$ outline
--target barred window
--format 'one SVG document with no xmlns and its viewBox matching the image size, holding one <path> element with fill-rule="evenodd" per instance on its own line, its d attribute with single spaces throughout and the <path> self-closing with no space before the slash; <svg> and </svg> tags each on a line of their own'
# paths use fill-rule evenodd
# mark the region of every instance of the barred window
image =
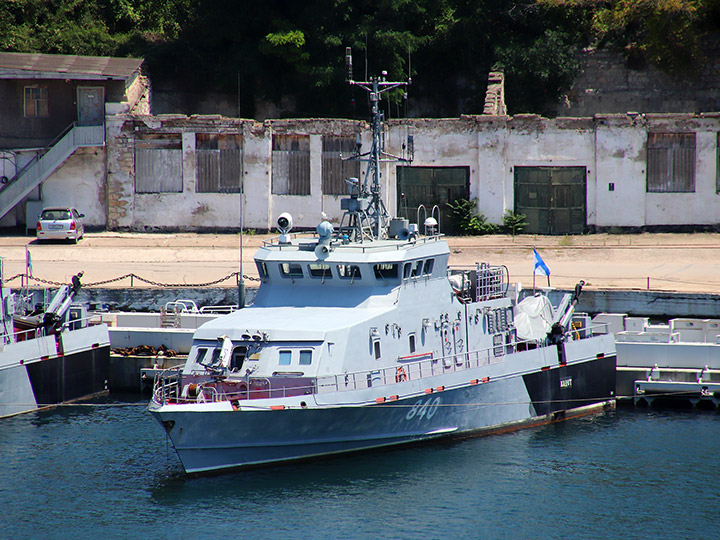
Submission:
<svg viewBox="0 0 720 540">
<path fill-rule="evenodd" d="M 179 193 L 183 191 L 182 164 L 182 141 L 180 135 L 170 134 L 163 134 L 159 135 L 146 135 L 135 140 L 135 193 L 161 193 L 174 192 Z"/>
<path fill-rule="evenodd" d="M 695 192 L 695 164 L 696 142 L 694 133 L 650 133 L 648 137 L 647 150 L 647 192 L 669 193 L 674 192 Z"/>
<path fill-rule="evenodd" d="M 327 195 L 345 195 L 349 194 L 347 178 L 360 178 L 360 161 L 346 159 L 352 156 L 356 145 L 355 136 L 323 136 L 322 163 L 322 192 Z"/>
<path fill-rule="evenodd" d="M 272 135 L 272 193 L 282 195 L 310 195 L 310 143 L 309 136 L 295 135 Z"/>
<path fill-rule="evenodd" d="M 238 193 L 242 191 L 242 138 L 240 134 L 197 133 L 196 138 L 197 180 L 196 193 Z"/>
<path fill-rule="evenodd" d="M 49 117 L 48 97 L 48 90 L 47 86 L 28 86 L 24 88 L 24 116 L 27 118 L 45 118 Z"/>
</svg>

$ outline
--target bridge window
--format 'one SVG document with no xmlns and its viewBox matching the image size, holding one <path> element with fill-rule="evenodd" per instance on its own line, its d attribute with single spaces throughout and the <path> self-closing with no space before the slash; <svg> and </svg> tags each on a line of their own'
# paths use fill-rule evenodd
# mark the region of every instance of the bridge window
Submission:
<svg viewBox="0 0 720 540">
<path fill-rule="evenodd" d="M 308 265 L 309 272 L 312 277 L 327 279 L 332 278 L 332 274 L 331 269 L 329 264 L 320 264 L 314 263 Z"/>
<path fill-rule="evenodd" d="M 433 270 L 434 264 L 434 259 L 427 259 L 424 263 L 424 265 L 423 274 L 427 275 L 431 275 Z"/>
<path fill-rule="evenodd" d="M 398 263 L 382 263 L 374 265 L 374 271 L 376 279 L 392 279 L 398 277 Z"/>
<path fill-rule="evenodd" d="M 291 360 L 292 352 L 288 350 L 281 350 L 283 351 L 279 351 L 279 365 L 289 365 L 291 364 Z"/>
<path fill-rule="evenodd" d="M 268 272 L 266 263 L 262 261 L 256 261 L 257 269 L 258 267 L 258 272 L 261 278 L 267 278 L 268 276 Z"/>
<path fill-rule="evenodd" d="M 405 263 L 403 269 L 403 279 L 405 279 L 409 278 L 411 273 L 412 267 L 412 263 Z"/>
<path fill-rule="evenodd" d="M 281 275 L 284 277 L 297 278 L 302 278 L 303 274 L 301 265 L 294 263 L 281 263 L 280 266 Z"/>
<path fill-rule="evenodd" d="M 360 279 L 361 277 L 360 267 L 356 265 L 338 264 L 337 269 L 339 277 L 343 279 Z"/>
<path fill-rule="evenodd" d="M 300 353 L 299 364 L 302 365 L 311 365 L 312 361 L 312 350 L 301 350 Z"/>
<path fill-rule="evenodd" d="M 423 266 L 423 262 L 422 260 L 418 260 L 415 264 L 412 270 L 412 277 L 415 277 L 421 275 Z"/>
</svg>

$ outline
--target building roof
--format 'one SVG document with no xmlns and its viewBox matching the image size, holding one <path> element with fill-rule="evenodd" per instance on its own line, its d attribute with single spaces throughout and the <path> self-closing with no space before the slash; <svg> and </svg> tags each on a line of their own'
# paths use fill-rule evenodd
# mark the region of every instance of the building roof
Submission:
<svg viewBox="0 0 720 540">
<path fill-rule="evenodd" d="M 28 78 L 43 79 L 119 80 L 128 80 L 138 74 L 144 60 L 136 58 L 124 58 L 88 56 L 0 52 L 0 79 L 24 79 Z"/>
</svg>

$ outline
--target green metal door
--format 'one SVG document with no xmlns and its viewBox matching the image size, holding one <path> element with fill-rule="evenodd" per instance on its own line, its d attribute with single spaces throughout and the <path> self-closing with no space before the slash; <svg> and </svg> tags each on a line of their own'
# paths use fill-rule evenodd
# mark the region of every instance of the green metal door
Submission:
<svg viewBox="0 0 720 540">
<path fill-rule="evenodd" d="M 428 218 L 434 205 L 438 205 L 440 212 L 440 232 L 447 234 L 457 234 L 452 225 L 447 207 L 447 202 L 452 202 L 460 198 L 469 199 L 469 167 L 416 167 L 398 166 L 396 170 L 397 184 L 398 216 L 408 218 L 412 224 L 416 221 L 418 208 L 421 204 L 425 206 Z M 423 220 L 426 216 L 422 214 L 419 219 Z M 418 226 L 422 229 L 422 222 Z"/>
<path fill-rule="evenodd" d="M 587 175 L 585 167 L 514 167 L 514 176 L 515 212 L 525 214 L 529 225 L 522 231 L 527 233 L 560 235 L 561 234 L 582 234 L 586 229 L 586 179 Z"/>
</svg>

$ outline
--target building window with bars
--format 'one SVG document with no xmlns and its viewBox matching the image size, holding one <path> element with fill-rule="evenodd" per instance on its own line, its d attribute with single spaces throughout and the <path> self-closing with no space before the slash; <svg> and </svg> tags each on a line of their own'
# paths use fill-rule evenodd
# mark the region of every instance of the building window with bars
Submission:
<svg viewBox="0 0 720 540">
<path fill-rule="evenodd" d="M 48 97 L 48 90 L 47 86 L 29 86 L 24 88 L 24 116 L 27 118 L 45 118 L 49 117 Z"/>
<path fill-rule="evenodd" d="M 667 193 L 684 192 L 695 192 L 695 164 L 696 142 L 694 133 L 650 133 L 648 137 L 647 150 L 647 192 Z"/>
<path fill-rule="evenodd" d="M 240 193 L 242 189 L 242 138 L 240 134 L 197 133 L 196 138 L 197 180 L 196 193 Z"/>
<path fill-rule="evenodd" d="M 179 193 L 183 191 L 182 142 L 180 135 L 171 134 L 144 135 L 135 141 L 135 193 Z"/>
<path fill-rule="evenodd" d="M 306 135 L 281 135 L 275 134 L 272 138 L 272 193 L 279 195 L 310 195 L 310 138 Z"/>
<path fill-rule="evenodd" d="M 322 154 L 322 190 L 325 195 L 349 195 L 347 179 L 360 177 L 360 161 L 346 159 L 354 154 L 356 143 L 356 136 L 324 136 Z"/>
</svg>

